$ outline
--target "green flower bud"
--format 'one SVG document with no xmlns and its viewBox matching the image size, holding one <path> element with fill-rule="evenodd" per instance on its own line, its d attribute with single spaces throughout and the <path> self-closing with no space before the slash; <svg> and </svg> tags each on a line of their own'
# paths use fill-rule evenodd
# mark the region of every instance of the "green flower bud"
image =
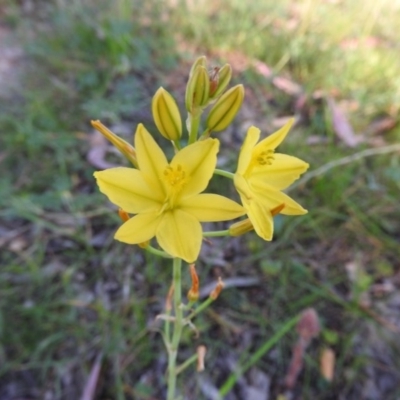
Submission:
<svg viewBox="0 0 400 400">
<path fill-rule="evenodd" d="M 237 85 L 226 92 L 220 97 L 211 109 L 207 117 L 206 124 L 208 132 L 214 131 L 218 132 L 224 130 L 233 120 L 242 104 L 244 97 L 244 89 L 243 85 Z"/>
<path fill-rule="evenodd" d="M 152 113 L 156 125 L 161 134 L 168 140 L 175 141 L 181 137 L 182 131 L 182 123 L 180 113 L 177 105 L 174 99 L 164 88 L 160 87 L 155 94 L 152 100 Z"/>
<path fill-rule="evenodd" d="M 215 68 L 210 75 L 210 94 L 209 96 L 210 100 L 214 100 L 222 94 L 228 85 L 230 81 L 232 74 L 232 69 L 229 64 L 225 64 L 222 68 Z"/>
<path fill-rule="evenodd" d="M 206 56 L 202 56 L 198 58 L 197 58 L 195 62 L 193 64 L 190 71 L 189 75 L 189 79 L 193 76 L 195 69 L 199 66 L 201 66 L 206 67 L 207 61 Z"/>
<path fill-rule="evenodd" d="M 186 108 L 189 113 L 195 113 L 198 109 L 206 106 L 209 100 L 210 80 L 208 73 L 206 69 L 203 65 L 197 65 L 190 77 L 186 89 L 185 100 L 185 104 Z"/>
</svg>

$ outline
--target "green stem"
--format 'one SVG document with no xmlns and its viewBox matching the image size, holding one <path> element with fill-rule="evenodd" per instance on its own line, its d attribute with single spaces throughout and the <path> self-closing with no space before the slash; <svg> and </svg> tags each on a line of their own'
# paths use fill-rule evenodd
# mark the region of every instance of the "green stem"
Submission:
<svg viewBox="0 0 400 400">
<path fill-rule="evenodd" d="M 186 317 L 187 322 L 188 321 L 191 321 L 195 316 L 204 310 L 214 301 L 213 299 L 209 297 L 202 303 L 190 314 Z"/>
<path fill-rule="evenodd" d="M 204 130 L 200 137 L 201 139 L 205 139 L 209 137 L 211 133 L 211 131 L 207 128 L 208 129 Z"/>
<path fill-rule="evenodd" d="M 201 116 L 201 112 L 196 112 L 196 113 L 189 115 L 190 121 L 190 127 L 189 140 L 189 144 L 191 144 L 195 142 L 197 138 L 198 134 L 199 127 L 200 123 Z"/>
<path fill-rule="evenodd" d="M 177 151 L 181 150 L 182 147 L 180 143 L 179 139 L 176 140 L 172 142 L 174 146 L 176 152 Z"/>
<path fill-rule="evenodd" d="M 230 236 L 229 230 L 221 230 L 219 231 L 213 231 L 203 232 L 203 236 L 206 237 L 213 237 L 226 236 Z"/>
<path fill-rule="evenodd" d="M 234 178 L 234 173 L 229 172 L 224 170 L 219 169 L 215 169 L 214 172 L 214 174 L 223 176 L 229 178 L 233 180 Z"/>
<path fill-rule="evenodd" d="M 172 256 L 165 252 L 161 250 L 159 250 L 155 248 L 150 245 L 149 244 L 146 248 L 145 246 L 145 250 L 148 251 L 148 252 L 164 258 L 168 258 L 171 259 L 172 257 Z"/>
<path fill-rule="evenodd" d="M 178 349 L 184 324 L 183 323 L 182 297 L 181 288 L 181 274 L 182 260 L 178 258 L 173 258 L 173 266 L 174 304 L 175 317 L 174 326 L 172 337 L 172 341 L 169 345 L 168 350 L 168 383 L 167 400 L 175 400 L 176 382 L 177 373 L 176 368 L 176 362 Z"/>
<path fill-rule="evenodd" d="M 167 318 L 164 323 L 164 331 L 165 341 L 167 345 L 167 347 L 170 342 L 170 331 L 171 321 Z M 170 310 L 166 310 L 166 313 L 167 317 L 170 317 L 171 312 Z"/>
<path fill-rule="evenodd" d="M 196 361 L 197 361 L 198 357 L 198 354 L 195 354 L 193 355 L 183 363 L 176 368 L 176 375 L 178 375 L 182 372 L 189 366 Z"/>
</svg>

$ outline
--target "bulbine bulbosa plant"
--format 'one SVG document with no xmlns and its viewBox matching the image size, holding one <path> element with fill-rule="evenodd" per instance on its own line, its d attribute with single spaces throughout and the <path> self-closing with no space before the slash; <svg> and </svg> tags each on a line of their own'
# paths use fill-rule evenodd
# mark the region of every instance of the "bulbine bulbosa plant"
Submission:
<svg viewBox="0 0 400 400">
<path fill-rule="evenodd" d="M 197 360 L 198 369 L 202 369 L 205 347 L 200 347 L 195 355 L 181 365 L 177 365 L 177 356 L 183 328 L 193 326 L 192 319 L 210 305 L 218 296 L 224 284 L 220 279 L 208 299 L 199 303 L 199 283 L 195 266 L 204 237 L 237 236 L 253 230 L 264 240 L 271 240 L 273 236 L 273 218 L 276 214 L 297 215 L 306 214 L 306 210 L 282 191 L 294 182 L 308 168 L 308 164 L 297 158 L 276 152 L 276 149 L 285 138 L 293 123 L 293 119 L 270 136 L 260 139 L 260 130 L 252 125 L 248 130 L 239 154 L 236 171 L 232 172 L 216 168 L 220 142 L 217 134 L 228 127 L 236 116 L 244 100 L 244 89 L 241 84 L 227 89 L 233 72 L 229 64 L 208 71 L 205 57 L 199 57 L 191 68 L 186 89 L 185 102 L 187 117 L 184 125 L 178 107 L 172 95 L 162 87 L 156 92 L 152 100 L 152 114 L 159 133 L 173 146 L 174 156 L 169 159 L 142 123 L 137 126 L 133 145 L 115 135 L 99 121 L 92 121 L 92 125 L 108 139 L 131 163 L 131 167 L 117 167 L 94 173 L 100 190 L 117 206 L 123 223 L 115 233 L 115 239 L 128 244 L 137 245 L 148 251 L 172 261 L 172 279 L 164 313 L 158 317 L 164 322 L 164 329 L 162 334 L 168 355 L 167 380 L 167 400 L 180 400 L 177 374 Z M 204 193 L 213 175 L 220 175 L 232 180 L 241 200 L 241 204 L 220 194 Z M 228 229 L 221 231 L 203 231 L 201 222 L 231 221 Z M 191 274 L 192 286 L 187 295 L 187 300 L 183 300 L 181 282 L 183 264 L 188 265 L 183 271 Z"/>
</svg>

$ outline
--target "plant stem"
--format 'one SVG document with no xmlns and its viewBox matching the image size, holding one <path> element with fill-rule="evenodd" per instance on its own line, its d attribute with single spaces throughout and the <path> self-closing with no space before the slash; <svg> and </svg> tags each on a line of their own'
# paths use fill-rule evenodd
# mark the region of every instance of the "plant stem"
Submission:
<svg viewBox="0 0 400 400">
<path fill-rule="evenodd" d="M 214 301 L 213 299 L 209 297 L 194 310 L 186 319 L 188 322 L 198 314 L 204 310 Z"/>
<path fill-rule="evenodd" d="M 203 232 L 203 236 L 206 237 L 213 237 L 226 236 L 230 236 L 229 230 L 221 230 L 219 231 L 211 231 Z"/>
<path fill-rule="evenodd" d="M 198 357 L 198 355 L 197 353 L 193 355 L 183 363 L 177 367 L 176 371 L 176 375 L 178 375 L 182 372 L 189 366 L 193 363 L 197 361 Z"/>
<path fill-rule="evenodd" d="M 175 400 L 176 382 L 177 375 L 176 364 L 177 354 L 183 327 L 183 311 L 181 306 L 182 301 L 181 284 L 181 274 L 182 260 L 178 258 L 173 258 L 173 266 L 174 304 L 175 317 L 172 341 L 169 345 L 168 350 L 168 383 L 167 400 Z"/>
<path fill-rule="evenodd" d="M 234 178 L 234 174 L 228 171 L 223 170 L 219 169 L 215 169 L 214 172 L 215 175 L 220 175 L 228 178 L 233 180 Z"/>
<path fill-rule="evenodd" d="M 172 257 L 167 253 L 161 250 L 159 250 L 155 248 L 150 245 L 149 244 L 146 248 L 145 246 L 145 250 L 148 251 L 148 252 L 164 258 L 168 258 L 171 259 Z"/>
<path fill-rule="evenodd" d="M 189 144 L 191 144 L 195 142 L 197 138 L 198 134 L 199 125 L 200 125 L 201 112 L 197 112 L 190 115 L 189 114 L 190 122 L 190 127 L 189 140 Z"/>
</svg>

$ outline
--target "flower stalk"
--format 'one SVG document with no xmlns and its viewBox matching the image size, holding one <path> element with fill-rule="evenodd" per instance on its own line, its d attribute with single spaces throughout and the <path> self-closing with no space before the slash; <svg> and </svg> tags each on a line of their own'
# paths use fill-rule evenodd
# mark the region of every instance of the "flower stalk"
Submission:
<svg viewBox="0 0 400 400">
<path fill-rule="evenodd" d="M 173 303 L 175 315 L 174 326 L 172 336 L 172 341 L 168 345 L 168 383 L 167 400 L 173 400 L 175 399 L 177 372 L 177 365 L 176 363 L 178 350 L 184 324 L 183 318 L 182 299 L 181 278 L 182 260 L 178 258 L 173 258 L 173 285 L 174 289 L 173 298 Z"/>
</svg>

